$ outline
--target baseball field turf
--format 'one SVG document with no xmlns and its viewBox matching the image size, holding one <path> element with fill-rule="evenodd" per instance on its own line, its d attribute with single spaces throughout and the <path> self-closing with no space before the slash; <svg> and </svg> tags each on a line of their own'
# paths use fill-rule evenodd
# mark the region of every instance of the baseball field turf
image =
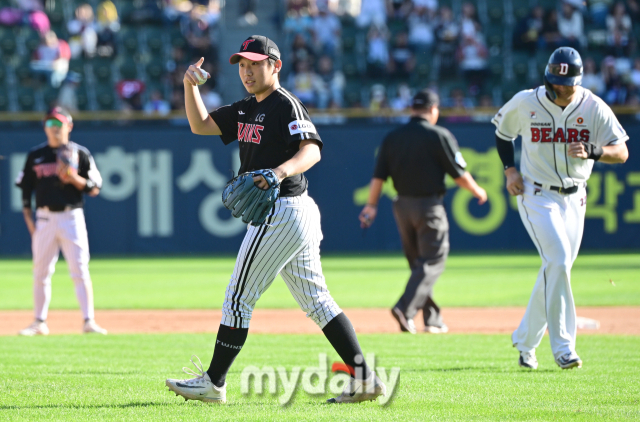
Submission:
<svg viewBox="0 0 640 422">
<path fill-rule="evenodd" d="M 360 335 L 364 353 L 375 352 L 378 368 L 400 368 L 400 377 L 393 399 L 385 408 L 371 402 L 358 405 L 324 405 L 329 393 L 311 396 L 299 388 L 288 406 L 278 404 L 286 389 L 279 380 L 277 394 L 241 394 L 241 371 L 249 366 L 283 368 L 290 374 L 294 367 L 308 368 L 319 365 L 319 353 L 326 353 L 333 362 L 338 357 L 322 335 L 250 335 L 228 378 L 228 405 L 219 406 L 183 400 L 165 390 L 165 377 L 185 378 L 179 368 L 190 365 L 189 356 L 197 353 L 207 367 L 216 334 L 174 334 L 87 336 L 74 335 L 25 338 L 14 336 L 0 337 L 0 420 L 198 420 L 549 420 L 640 420 L 640 336 L 584 335 L 578 337 L 578 350 L 585 363 L 581 370 L 562 371 L 554 364 L 546 337 L 538 350 L 539 369 L 533 373 L 517 367 L 517 356 L 506 335 L 406 335 L 400 334 Z M 230 258 L 94 259 L 91 265 L 97 309 L 197 309 L 219 307 L 234 260 Z M 435 291 L 443 306 L 523 306 L 528 299 L 540 260 L 536 255 L 453 255 Z M 327 256 L 323 260 L 328 285 L 341 307 L 389 307 L 402 291 L 408 271 L 401 255 Z M 578 305 L 640 305 L 640 256 L 636 254 L 581 254 L 573 270 L 573 291 Z M 0 260 L 0 310 L 31 309 L 30 260 Z M 76 309 L 77 305 L 65 265 L 61 262 L 54 280 L 52 309 Z M 258 303 L 258 307 L 280 308 L 297 306 L 279 279 Z"/>
</svg>

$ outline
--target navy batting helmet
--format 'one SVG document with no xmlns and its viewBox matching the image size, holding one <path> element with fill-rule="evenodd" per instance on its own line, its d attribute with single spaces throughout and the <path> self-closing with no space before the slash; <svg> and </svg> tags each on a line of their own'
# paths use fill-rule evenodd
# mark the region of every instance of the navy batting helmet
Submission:
<svg viewBox="0 0 640 422">
<path fill-rule="evenodd" d="M 551 84 L 556 85 L 570 86 L 581 85 L 582 82 L 583 68 L 582 60 L 579 54 L 575 49 L 568 47 L 561 47 L 552 52 L 545 70 L 544 81 L 547 92 L 553 101 L 556 99 L 557 95 L 552 88 Z"/>
</svg>

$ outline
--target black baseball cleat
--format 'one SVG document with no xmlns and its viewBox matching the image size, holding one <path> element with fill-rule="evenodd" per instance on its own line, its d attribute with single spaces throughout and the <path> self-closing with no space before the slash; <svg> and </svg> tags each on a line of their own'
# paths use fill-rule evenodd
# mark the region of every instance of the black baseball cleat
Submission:
<svg viewBox="0 0 640 422">
<path fill-rule="evenodd" d="M 392 315 L 396 320 L 399 323 L 401 331 L 408 332 L 412 334 L 416 334 L 416 330 L 412 320 L 408 320 L 400 309 L 395 306 L 391 311 Z"/>
</svg>

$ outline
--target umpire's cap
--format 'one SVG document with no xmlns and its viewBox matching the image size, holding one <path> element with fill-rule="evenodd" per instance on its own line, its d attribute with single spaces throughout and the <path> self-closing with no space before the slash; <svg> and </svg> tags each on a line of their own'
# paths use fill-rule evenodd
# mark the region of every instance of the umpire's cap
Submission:
<svg viewBox="0 0 640 422">
<path fill-rule="evenodd" d="M 60 121 L 63 123 L 72 123 L 72 117 L 70 113 L 64 108 L 60 106 L 56 106 L 47 112 L 45 117 L 45 121 L 52 118 Z"/>
<path fill-rule="evenodd" d="M 575 49 L 568 47 L 561 47 L 552 52 L 545 70 L 544 82 L 548 93 L 554 100 L 556 95 L 551 86 L 552 85 L 574 86 L 582 84 L 583 66 L 582 60 L 579 54 Z"/>
<path fill-rule="evenodd" d="M 434 106 L 439 106 L 439 98 L 438 94 L 434 91 L 429 89 L 423 89 L 415 94 L 412 101 L 411 109 L 418 110 L 429 109 Z"/>
<path fill-rule="evenodd" d="M 278 47 L 274 41 L 265 36 L 257 35 L 252 35 L 243 42 L 238 53 L 232 55 L 229 60 L 230 64 L 235 64 L 239 62 L 242 56 L 243 57 L 253 61 L 261 61 L 270 58 L 276 60 L 280 60 L 281 55 Z"/>
</svg>

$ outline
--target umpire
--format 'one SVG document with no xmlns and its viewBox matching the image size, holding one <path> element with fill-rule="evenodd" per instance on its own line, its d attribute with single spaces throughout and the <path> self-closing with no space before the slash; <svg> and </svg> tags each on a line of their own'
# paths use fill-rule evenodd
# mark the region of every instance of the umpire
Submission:
<svg viewBox="0 0 640 422">
<path fill-rule="evenodd" d="M 443 202 L 445 192 L 445 175 L 449 174 L 459 186 L 470 191 L 481 205 L 487 200 L 487 194 L 465 169 L 466 164 L 459 150 L 455 137 L 446 129 L 435 125 L 439 116 L 439 99 L 437 94 L 430 90 L 422 90 L 415 95 L 412 101 L 412 115 L 409 122 L 388 134 L 381 145 L 373 177 L 371 181 L 368 202 L 360 214 L 359 219 L 363 228 L 371 226 L 377 214 L 377 206 L 383 185 L 390 176 L 399 195 L 394 201 L 393 210 L 407 260 L 411 269 L 411 274 L 403 295 L 392 309 L 392 314 L 399 324 L 401 330 L 415 334 L 416 330 L 413 319 L 419 310 L 423 310 L 425 332 L 444 333 L 449 330 L 442 320 L 439 307 L 432 298 L 433 287 L 444 268 L 449 249 L 448 222 Z"/>
</svg>

